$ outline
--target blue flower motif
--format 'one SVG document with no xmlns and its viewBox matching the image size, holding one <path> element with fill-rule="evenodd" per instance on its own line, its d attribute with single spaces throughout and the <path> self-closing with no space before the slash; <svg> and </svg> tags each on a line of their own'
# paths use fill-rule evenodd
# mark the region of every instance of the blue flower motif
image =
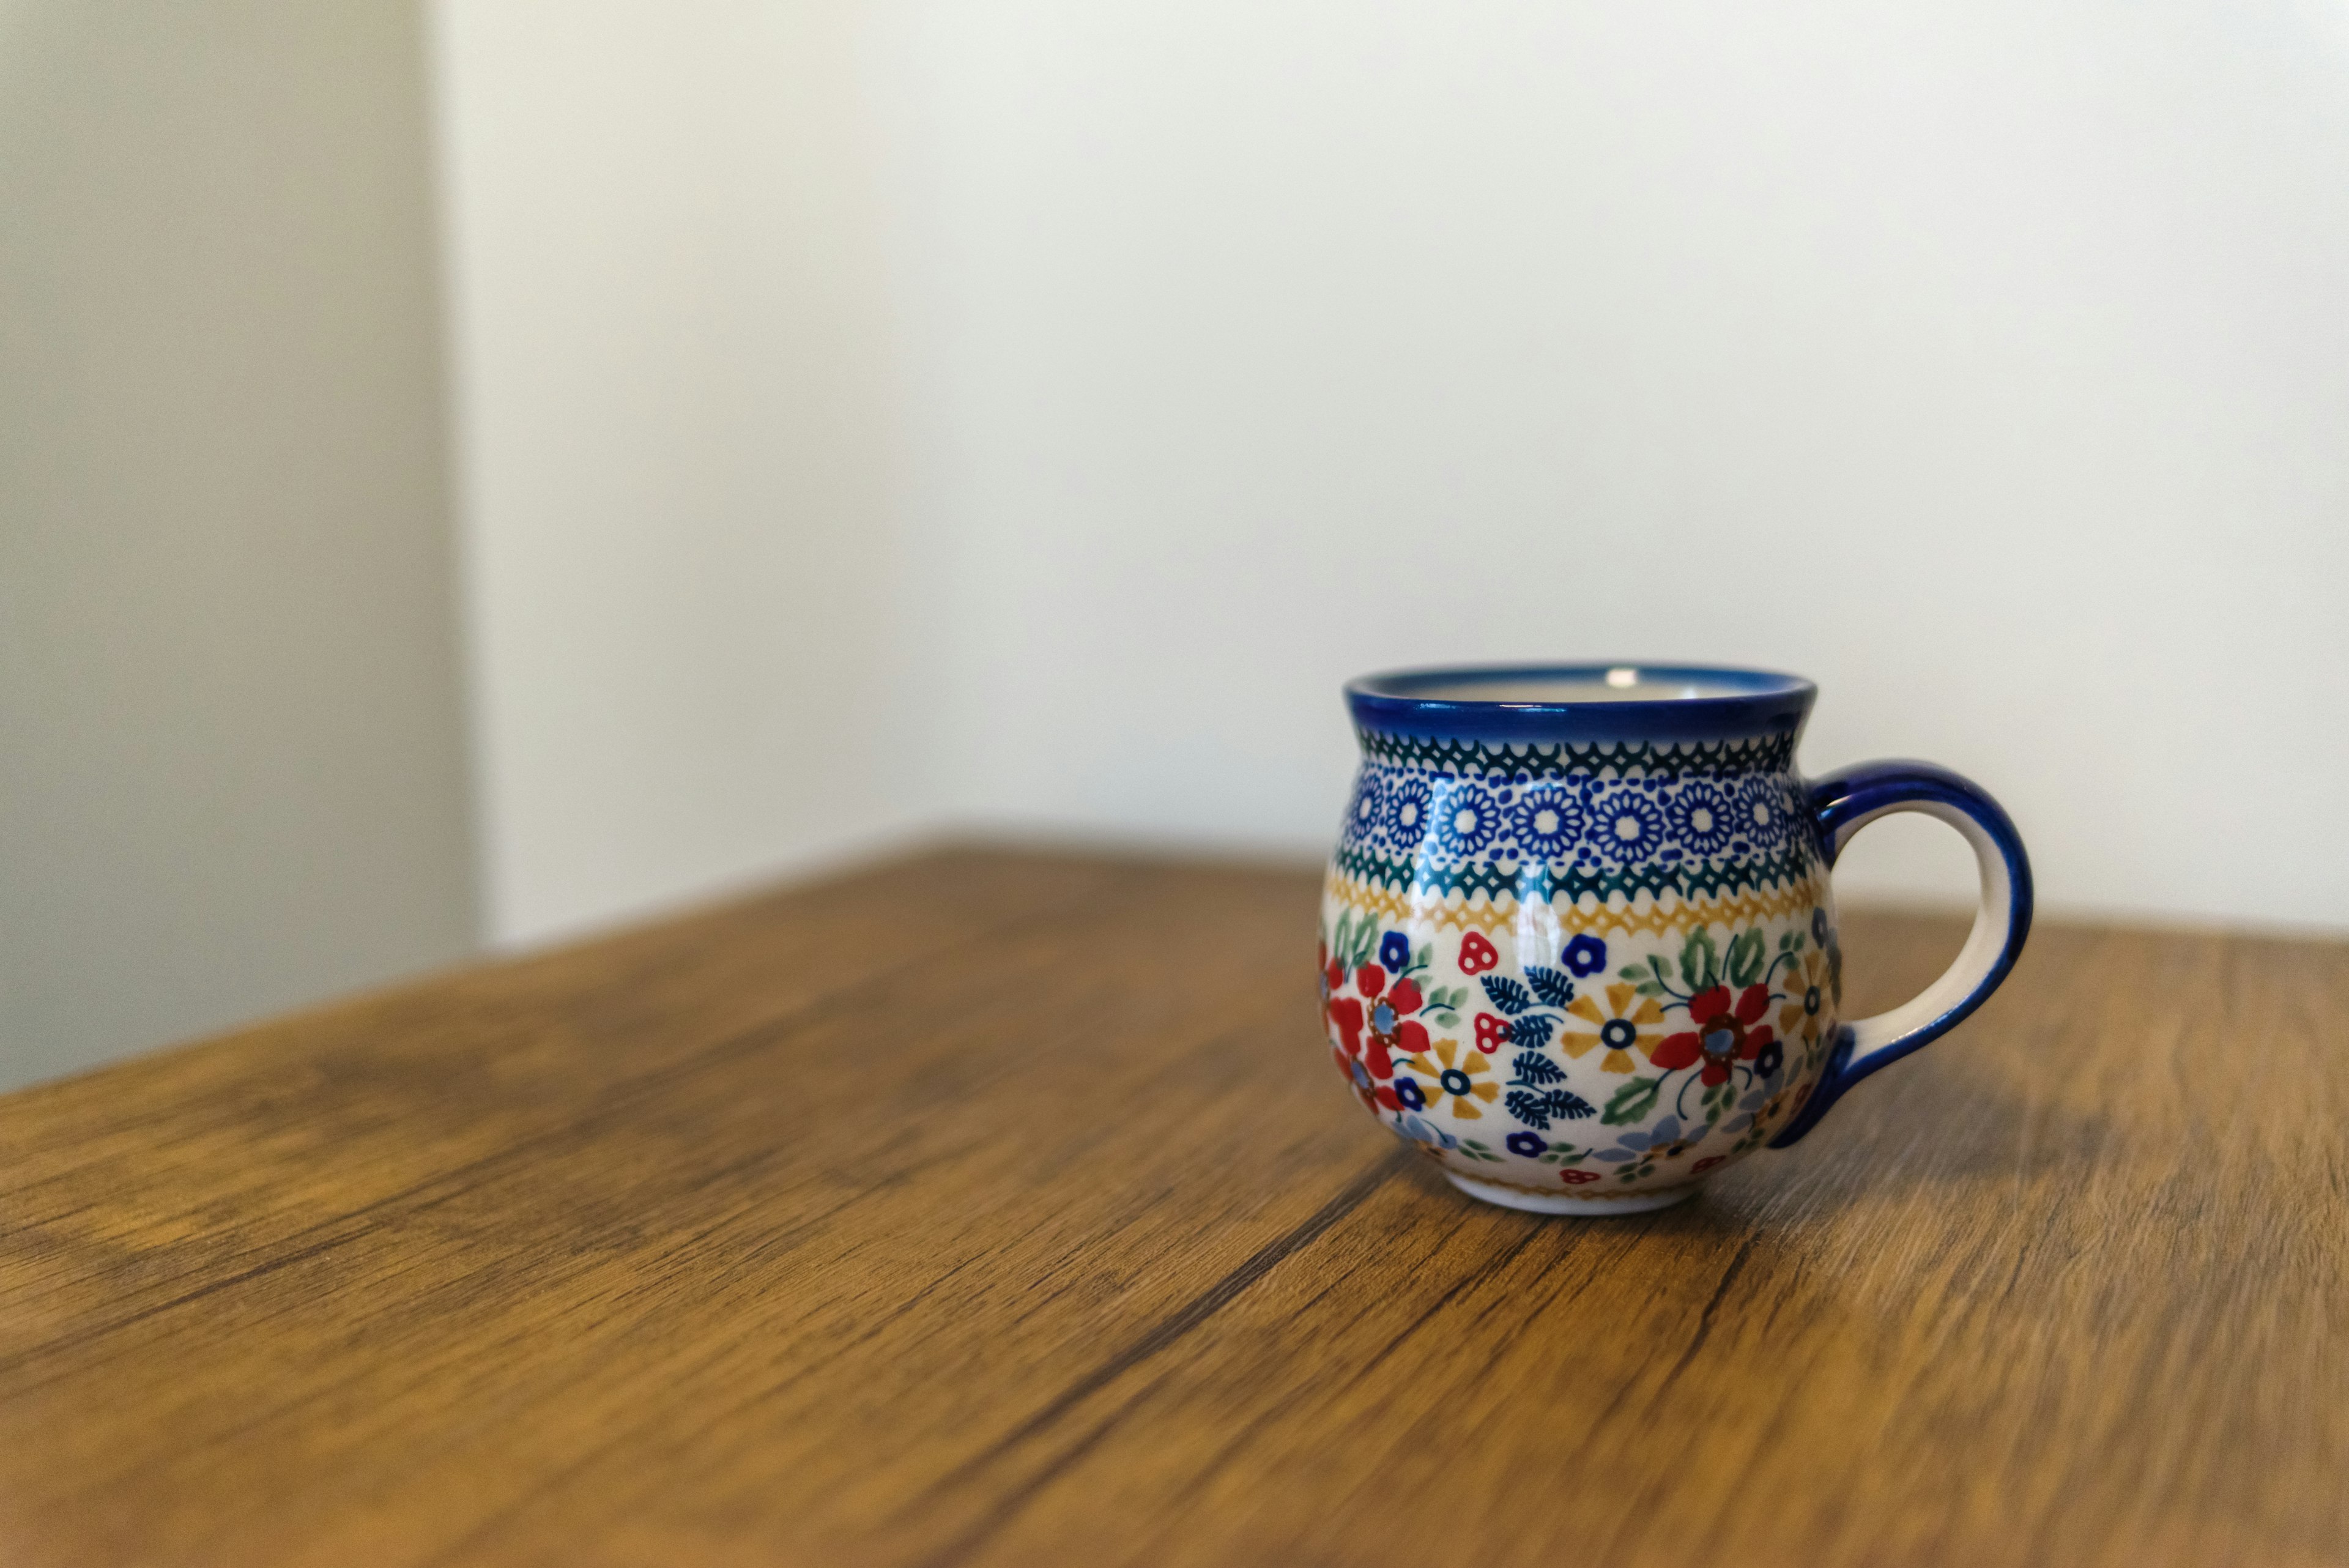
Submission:
<svg viewBox="0 0 2349 1568">
<path fill-rule="evenodd" d="M 1607 949 L 1603 940 L 1588 934 L 1575 936 L 1565 947 L 1561 961 L 1572 974 L 1579 978 L 1600 972 L 1604 969 L 1607 960 Z"/>
<path fill-rule="evenodd" d="M 1426 1096 L 1415 1081 L 1406 1077 L 1398 1076 L 1393 1081 L 1393 1090 L 1398 1101 L 1409 1110 L 1417 1111 L 1424 1109 L 1426 1106 Z"/>
<path fill-rule="evenodd" d="M 1810 923 L 1811 934 L 1815 942 L 1824 944 L 1827 940 L 1827 922 L 1825 909 L 1821 908 L 1815 908 L 1812 912 Z"/>
<path fill-rule="evenodd" d="M 1383 824 L 1392 846 L 1406 853 L 1415 851 L 1427 832 L 1427 819 L 1433 791 L 1430 784 L 1424 777 L 1404 776 L 1384 788 Z"/>
<path fill-rule="evenodd" d="M 1379 950 L 1380 962 L 1391 974 L 1399 974 L 1407 967 L 1410 960 L 1409 941 L 1402 932 L 1388 932 L 1382 940 Z"/>
<path fill-rule="evenodd" d="M 1621 1164 L 1650 1158 L 1669 1158 L 1682 1152 L 1702 1135 L 1702 1129 L 1693 1129 L 1686 1135 L 1677 1116 L 1667 1116 L 1648 1129 L 1623 1134 L 1615 1148 L 1598 1151 L 1595 1158 L 1605 1162 Z"/>
<path fill-rule="evenodd" d="M 1682 1136 L 1682 1124 L 1677 1116 L 1668 1115 L 1644 1132 L 1637 1131 L 1626 1134 L 1619 1141 L 1636 1148 L 1651 1148 L 1674 1141 Z"/>
<path fill-rule="evenodd" d="M 1791 824 L 1790 807 L 1786 791 L 1782 783 L 1772 775 L 1756 775 L 1746 780 L 1738 792 L 1734 810 L 1736 834 L 1756 852 L 1766 852 L 1783 843 Z"/>
<path fill-rule="evenodd" d="M 1409 1139 L 1445 1150 L 1456 1149 L 1459 1146 L 1458 1137 L 1444 1132 L 1415 1115 L 1404 1115 L 1397 1122 L 1397 1130 Z"/>
<path fill-rule="evenodd" d="M 1383 786 L 1376 770 L 1365 766 L 1358 779 L 1353 799 L 1349 808 L 1343 836 L 1349 842 L 1366 839 L 1373 834 L 1379 825 L 1385 805 Z"/>
<path fill-rule="evenodd" d="M 1548 1146 L 1546 1141 L 1534 1132 L 1520 1131 L 1510 1134 L 1505 1140 L 1506 1146 L 1511 1152 L 1526 1157 L 1536 1157 L 1546 1151 Z"/>
<path fill-rule="evenodd" d="M 1778 1073 L 1784 1063 L 1784 1053 L 1782 1044 L 1775 1039 L 1758 1053 L 1754 1063 L 1754 1071 L 1764 1079 L 1773 1078 Z"/>
<path fill-rule="evenodd" d="M 1444 791 L 1431 808 L 1432 829 L 1437 844 L 1447 854 L 1465 857 L 1477 854 L 1495 837 L 1503 821 L 1503 810 L 1485 789 L 1472 784 L 1458 783 Z"/>
<path fill-rule="evenodd" d="M 1728 846 L 1735 833 L 1737 802 L 1729 792 L 1708 780 L 1690 780 L 1668 802 L 1667 811 L 1671 830 L 1688 853 L 1703 857 L 1717 855 Z"/>
<path fill-rule="evenodd" d="M 1526 790 L 1511 811 L 1510 825 L 1524 857 L 1571 857 L 1588 819 L 1582 804 L 1571 791 L 1556 787 L 1539 787 Z"/>
<path fill-rule="evenodd" d="M 1601 858 L 1614 863 L 1631 863 L 1648 859 L 1661 847 L 1665 831 L 1664 812 L 1653 799 L 1634 786 L 1624 785 L 1610 789 L 1592 801 L 1593 828 L 1588 839 Z"/>
</svg>

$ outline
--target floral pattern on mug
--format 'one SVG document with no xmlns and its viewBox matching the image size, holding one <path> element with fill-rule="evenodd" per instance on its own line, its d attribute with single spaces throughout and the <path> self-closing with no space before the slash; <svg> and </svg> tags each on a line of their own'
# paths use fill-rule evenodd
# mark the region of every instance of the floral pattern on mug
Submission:
<svg viewBox="0 0 2349 1568">
<path fill-rule="evenodd" d="M 1499 907 L 1556 910 L 1557 926 L 1521 915 L 1493 929 L 1453 898 L 1384 916 L 1346 896 L 1360 881 L 1334 872 L 1317 967 L 1332 1057 L 1365 1106 L 1432 1158 L 1477 1169 L 1480 1179 L 1566 1189 L 1640 1189 L 1694 1180 L 1759 1144 L 1796 1112 L 1833 1034 L 1837 971 L 1821 862 L 1792 840 L 1784 787 L 1731 775 L 1591 792 L 1432 780 L 1423 793 L 1381 784 L 1378 833 L 1392 832 L 1394 802 L 1407 802 L 1436 853 L 1461 859 L 1471 843 L 1613 830 L 1614 844 L 1576 853 L 1575 866 L 1638 870 L 1639 853 L 1693 864 L 1703 852 L 1776 847 L 1795 857 L 1754 872 L 1762 886 L 1688 907 L 1679 919 L 1589 912 L 1565 898 L 1555 868 L 1523 867 Z M 1553 897 L 1530 906 L 1510 897 L 1516 886 Z"/>
<path fill-rule="evenodd" d="M 1913 762 L 1864 763 L 1806 780 L 1795 767 L 1795 751 L 1816 691 L 1799 677 L 1722 668 L 1577 665 L 1416 670 L 1361 678 L 1346 687 L 1362 760 L 1329 869 L 1322 905 L 1321 1006 L 1330 1049 L 1367 1107 L 1475 1197 L 1543 1212 L 1631 1212 L 1672 1201 L 1754 1148 L 1800 1138 L 1850 1085 L 1951 1027 L 2006 976 L 2028 931 L 2032 904 L 2029 864 L 2011 819 L 1977 786 L 1945 769 Z M 1968 834 L 1982 872 L 1983 901 L 1964 956 L 1915 1009 L 1847 1026 L 1830 877 L 1832 848 L 1869 820 L 1904 809 L 1938 815 Z"/>
<path fill-rule="evenodd" d="M 1431 1054 L 1413 1054 L 1407 1063 L 1417 1079 L 1397 1079 L 1397 1093 L 1411 1108 L 1444 1109 L 1448 1096 L 1452 1116 L 1467 1120 L 1482 1119 L 1485 1106 L 1495 1098 L 1500 1089 L 1490 1078 L 1490 1064 L 1473 1053 L 1464 1053 L 1457 1041 L 1447 1038 L 1436 1042 Z M 1409 1083 L 1413 1093 L 1405 1096 L 1402 1087 Z"/>
</svg>

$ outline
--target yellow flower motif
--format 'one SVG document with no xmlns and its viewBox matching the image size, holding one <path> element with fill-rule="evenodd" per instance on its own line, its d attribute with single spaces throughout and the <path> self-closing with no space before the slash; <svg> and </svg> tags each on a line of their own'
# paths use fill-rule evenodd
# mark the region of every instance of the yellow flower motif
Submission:
<svg viewBox="0 0 2349 1568">
<path fill-rule="evenodd" d="M 1499 1093 L 1496 1084 L 1485 1077 L 1491 1071 L 1486 1061 L 1475 1051 L 1463 1053 L 1457 1041 L 1448 1038 L 1436 1041 L 1431 1051 L 1405 1058 L 1403 1064 L 1425 1080 L 1413 1085 L 1425 1098 L 1425 1108 L 1431 1111 L 1442 1108 L 1447 1097 L 1451 1100 L 1451 1113 L 1459 1119 L 1480 1119 L 1483 1114 L 1475 1102 L 1491 1102 Z M 1398 1076 L 1397 1092 L 1401 1095 L 1403 1082 Z"/>
<path fill-rule="evenodd" d="M 1806 1044 L 1816 1043 L 1826 1006 L 1827 966 L 1824 954 L 1815 949 L 1805 955 L 1786 978 L 1789 999 L 1778 1016 L 1779 1033 L 1790 1041 L 1800 1037 Z"/>
<path fill-rule="evenodd" d="M 1632 1048 L 1652 1054 L 1664 1019 L 1660 1006 L 1652 997 L 1640 997 L 1630 983 L 1608 984 L 1604 1010 L 1589 993 L 1578 995 L 1566 1010 L 1568 1015 L 1561 1032 L 1560 1048 L 1570 1057 L 1578 1059 L 1598 1045 L 1607 1049 L 1600 1064 L 1602 1072 L 1625 1075 L 1633 1070 Z"/>
</svg>

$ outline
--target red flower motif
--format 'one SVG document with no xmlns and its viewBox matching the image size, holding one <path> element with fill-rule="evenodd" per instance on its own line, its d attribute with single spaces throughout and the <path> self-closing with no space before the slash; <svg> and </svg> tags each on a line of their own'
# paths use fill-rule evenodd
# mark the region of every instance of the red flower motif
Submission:
<svg viewBox="0 0 2349 1568">
<path fill-rule="evenodd" d="M 1418 1055 L 1428 1049 L 1430 1042 L 1425 1027 L 1415 1021 L 1402 1021 L 1392 1034 L 1382 1034 L 1373 1031 L 1369 1037 L 1365 1057 L 1374 1076 L 1382 1081 L 1391 1077 L 1393 1071 L 1392 1055 Z"/>
<path fill-rule="evenodd" d="M 1768 990 L 1764 984 L 1748 985 L 1733 1002 L 1729 988 L 1719 984 L 1696 993 L 1688 1002 L 1689 1014 L 1696 1028 L 1665 1037 L 1649 1055 L 1655 1066 L 1670 1071 L 1704 1063 L 1701 1080 L 1709 1086 L 1728 1081 L 1733 1061 L 1752 1061 L 1775 1036 L 1770 1026 L 1757 1023 L 1768 1006 Z"/>
<path fill-rule="evenodd" d="M 1583 1184 L 1599 1179 L 1601 1174 L 1596 1170 L 1579 1169 L 1564 1169 L 1559 1172 L 1561 1181 L 1568 1184 Z"/>
<path fill-rule="evenodd" d="M 1361 1051 L 1360 1034 L 1363 1022 L 1363 1011 L 1360 1000 L 1349 997 L 1339 997 L 1325 1003 L 1325 1016 L 1329 1024 L 1340 1036 L 1348 1054 L 1359 1055 Z"/>
<path fill-rule="evenodd" d="M 1727 1156 L 1713 1156 L 1696 1161 L 1691 1168 L 1691 1174 L 1699 1174 L 1723 1163 Z"/>
<path fill-rule="evenodd" d="M 1480 932 L 1471 931 L 1464 936 L 1460 946 L 1459 967 L 1464 974 L 1475 975 L 1494 969 L 1498 963 L 1498 953 L 1493 943 Z"/>
<path fill-rule="evenodd" d="M 1479 1013 L 1475 1019 L 1475 1044 L 1478 1050 L 1487 1054 L 1494 1054 L 1508 1042 L 1510 1035 L 1509 1026 L 1504 1019 L 1489 1013 Z"/>
<path fill-rule="evenodd" d="M 1403 1107 L 1392 1086 L 1384 1084 L 1366 1084 L 1363 1080 L 1363 1066 L 1333 1046 L 1332 1059 L 1340 1074 L 1369 1110 L 1375 1114 L 1381 1109 L 1399 1113 Z"/>
<path fill-rule="evenodd" d="M 1375 1081 L 1382 1085 L 1393 1075 L 1395 1056 L 1418 1054 L 1427 1050 L 1431 1041 L 1424 1024 L 1406 1015 L 1421 1011 L 1426 999 L 1414 981 L 1398 977 L 1389 988 L 1387 971 L 1376 963 L 1360 965 L 1353 977 L 1358 996 L 1336 996 L 1325 1002 L 1325 1018 L 1342 1041 L 1344 1055 L 1361 1060 Z M 1382 1099 L 1392 1100 L 1392 1090 L 1381 1090 Z M 1399 1102 L 1387 1108 L 1402 1109 Z"/>
</svg>

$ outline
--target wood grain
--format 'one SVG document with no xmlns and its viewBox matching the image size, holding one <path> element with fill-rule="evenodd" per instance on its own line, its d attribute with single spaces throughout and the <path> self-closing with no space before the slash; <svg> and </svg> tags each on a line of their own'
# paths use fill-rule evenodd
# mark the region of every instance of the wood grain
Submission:
<svg viewBox="0 0 2349 1568">
<path fill-rule="evenodd" d="M 1946 1042 L 1858 1089 L 1804 1145 L 1736 1168 L 1692 1205 L 1640 1218 L 1549 1220 L 1467 1203 L 1369 1125 L 1318 1050 L 1309 976 L 1316 876 L 1301 869 L 957 850 L 573 950 L 474 971 L 0 1099 L 0 1552 L 9 1563 L 2305 1563 L 2349 1562 L 2349 946 L 2045 926 L 2000 996 Z M 1845 940 L 1859 1010 L 1917 990 L 1960 945 L 1959 922 L 1849 915 Z"/>
</svg>

